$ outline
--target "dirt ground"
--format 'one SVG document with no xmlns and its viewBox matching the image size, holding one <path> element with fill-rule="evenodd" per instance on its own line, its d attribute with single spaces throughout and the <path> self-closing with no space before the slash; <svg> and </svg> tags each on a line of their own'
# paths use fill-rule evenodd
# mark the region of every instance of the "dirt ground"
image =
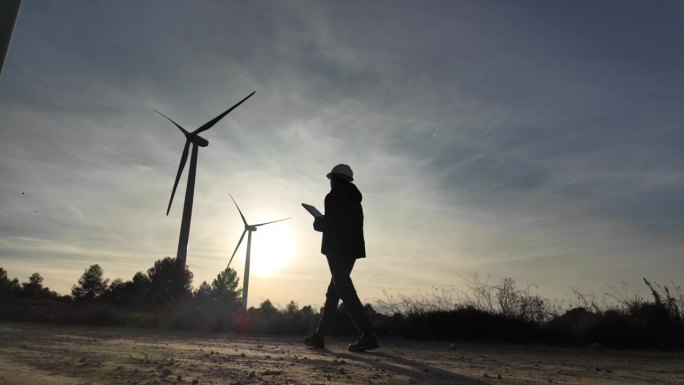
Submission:
<svg viewBox="0 0 684 385">
<path fill-rule="evenodd" d="M 673 353 L 559 348 L 438 342 L 419 342 L 396 339 L 383 339 L 381 349 L 361 354 L 347 352 L 346 345 L 349 341 L 336 338 L 328 341 L 326 349 L 316 350 L 304 347 L 297 336 L 263 336 L 115 328 L 99 328 L 33 324 L 0 323 L 0 384 L 290 384 L 367 384 L 372 385 L 393 384 L 684 384 L 684 353 Z"/>
</svg>

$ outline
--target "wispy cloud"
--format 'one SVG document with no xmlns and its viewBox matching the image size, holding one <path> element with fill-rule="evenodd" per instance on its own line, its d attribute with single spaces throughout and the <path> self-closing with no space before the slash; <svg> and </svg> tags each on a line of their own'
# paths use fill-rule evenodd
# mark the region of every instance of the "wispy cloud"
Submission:
<svg viewBox="0 0 684 385">
<path fill-rule="evenodd" d="M 325 175 L 339 161 L 353 165 L 364 199 L 369 256 L 353 273 L 363 295 L 380 298 L 383 289 L 411 292 L 437 285 L 461 284 L 460 275 L 471 273 L 510 275 L 549 288 L 549 295 L 562 296 L 579 282 L 591 291 L 620 280 L 636 282 L 642 274 L 664 282 L 681 269 L 683 192 L 682 81 L 681 20 L 671 16 L 682 7 L 628 5 L 615 9 L 601 3 L 568 9 L 563 5 L 381 3 L 344 5 L 313 3 L 196 4 L 167 3 L 162 7 L 134 2 L 73 4 L 42 2 L 24 6 L 0 85 L 0 168 L 2 172 L 0 265 L 23 278 L 38 269 L 52 288 L 65 292 L 89 264 L 100 263 L 109 277 L 129 278 L 163 256 L 175 254 L 184 190 L 183 178 L 169 217 L 163 216 L 184 142 L 181 133 L 152 110 L 158 109 L 189 128 L 200 125 L 255 89 L 257 94 L 205 134 L 211 145 L 200 151 L 189 260 L 197 284 L 213 278 L 226 264 L 243 228 L 227 193 L 233 193 L 256 220 L 293 217 L 281 227 L 295 239 L 296 254 L 281 275 L 252 281 L 253 301 L 269 297 L 279 302 L 320 303 L 327 279 L 326 266 L 318 252 L 320 239 L 299 203 L 304 201 L 321 206 L 328 187 Z"/>
</svg>

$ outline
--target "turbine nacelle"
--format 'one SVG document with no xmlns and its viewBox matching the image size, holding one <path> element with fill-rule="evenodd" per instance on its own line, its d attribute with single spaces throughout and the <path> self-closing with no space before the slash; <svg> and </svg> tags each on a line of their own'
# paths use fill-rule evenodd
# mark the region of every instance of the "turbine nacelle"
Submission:
<svg viewBox="0 0 684 385">
<path fill-rule="evenodd" d="M 160 112 L 155 110 L 156 112 L 164 117 L 174 124 L 185 136 L 190 143 L 195 144 L 201 147 L 207 147 L 209 142 L 205 139 L 200 136 L 197 131 L 189 132 L 183 127 L 171 119 Z"/>
<path fill-rule="evenodd" d="M 196 134 L 192 133 L 188 133 L 187 131 L 184 133 L 188 141 L 201 147 L 207 147 L 209 143 L 209 141 Z"/>
<path fill-rule="evenodd" d="M 253 225 L 247 225 L 249 226 L 245 226 L 245 230 L 250 231 L 257 231 L 257 226 Z"/>
</svg>

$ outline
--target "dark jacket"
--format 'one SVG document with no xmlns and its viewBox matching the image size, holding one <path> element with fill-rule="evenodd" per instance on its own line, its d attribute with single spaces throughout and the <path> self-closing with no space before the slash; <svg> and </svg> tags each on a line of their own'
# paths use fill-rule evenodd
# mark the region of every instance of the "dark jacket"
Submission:
<svg viewBox="0 0 684 385">
<path fill-rule="evenodd" d="M 326 255 L 344 254 L 357 258 L 365 258 L 365 242 L 363 232 L 363 210 L 361 205 L 362 194 L 354 184 L 346 181 L 338 180 L 332 186 L 331 192 L 325 196 L 325 216 L 316 220 L 314 224 L 315 230 L 323 232 L 321 252 Z"/>
</svg>

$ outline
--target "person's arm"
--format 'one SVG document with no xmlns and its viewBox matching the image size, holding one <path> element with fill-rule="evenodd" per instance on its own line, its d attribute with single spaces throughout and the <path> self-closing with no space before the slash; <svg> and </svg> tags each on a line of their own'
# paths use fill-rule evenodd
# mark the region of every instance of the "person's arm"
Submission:
<svg viewBox="0 0 684 385">
<path fill-rule="evenodd" d="M 325 217 L 316 217 L 314 220 L 313 226 L 314 230 L 320 232 L 324 232 L 325 228 Z"/>
<path fill-rule="evenodd" d="M 328 223 L 333 221 L 335 216 L 332 210 L 331 203 L 333 197 L 332 192 L 327 194 L 324 200 L 324 213 L 322 217 L 315 217 L 313 225 L 314 230 L 320 232 L 325 232 L 327 227 L 332 224 Z M 331 221 L 327 220 L 331 217 Z M 333 215 L 329 217 L 328 214 Z"/>
</svg>

